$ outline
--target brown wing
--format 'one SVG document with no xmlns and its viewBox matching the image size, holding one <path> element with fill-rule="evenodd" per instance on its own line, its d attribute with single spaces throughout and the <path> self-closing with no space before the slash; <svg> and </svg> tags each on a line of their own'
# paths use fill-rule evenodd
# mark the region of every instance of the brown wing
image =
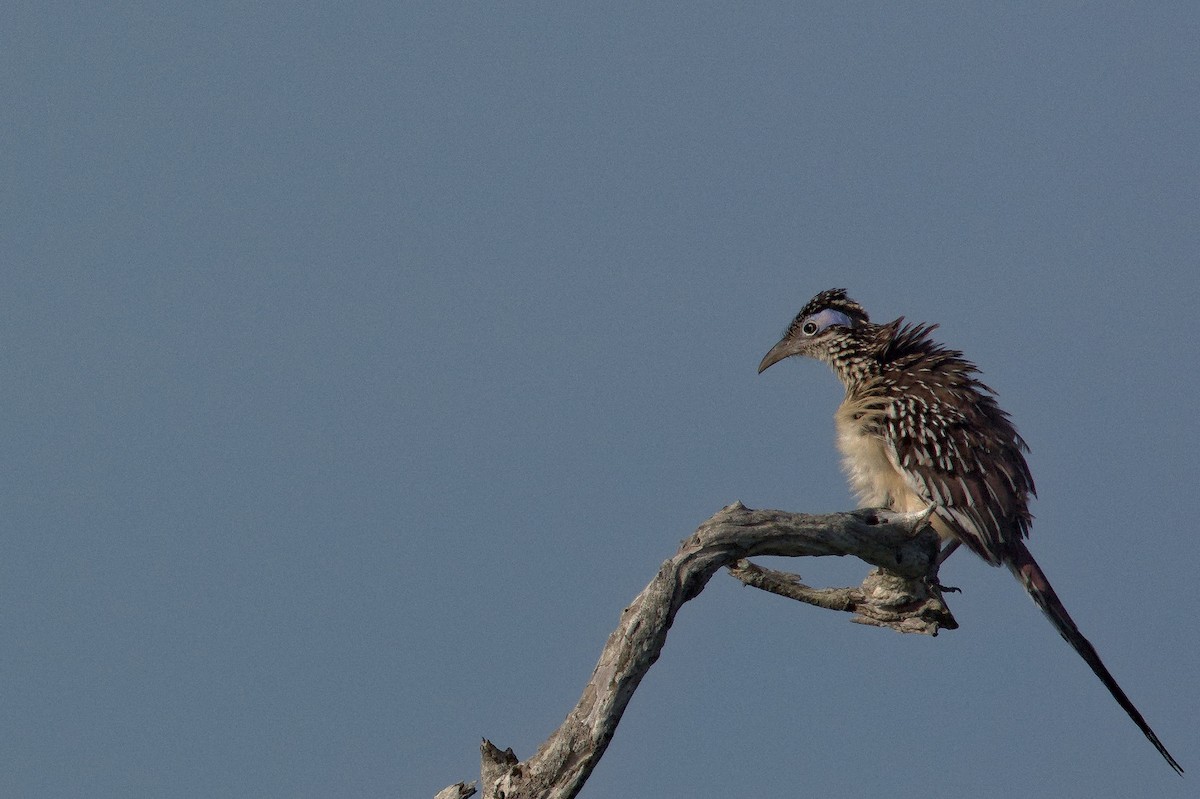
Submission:
<svg viewBox="0 0 1200 799">
<path fill-rule="evenodd" d="M 963 375 L 934 386 L 935 373 L 929 372 L 890 393 L 894 397 L 881 421 L 889 458 L 912 490 L 935 507 L 935 515 L 953 536 L 995 566 L 1010 559 L 1016 543 L 1027 536 L 1032 517 L 1028 510 L 1028 497 L 1036 492 L 1024 455 L 1025 445 L 1009 420 L 983 385 Z"/>
</svg>

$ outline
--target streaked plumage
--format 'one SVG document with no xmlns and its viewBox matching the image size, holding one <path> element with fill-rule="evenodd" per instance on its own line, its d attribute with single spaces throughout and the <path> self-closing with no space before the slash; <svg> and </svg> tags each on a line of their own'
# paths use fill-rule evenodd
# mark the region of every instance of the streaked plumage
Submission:
<svg viewBox="0 0 1200 799">
<path fill-rule="evenodd" d="M 872 324 L 865 310 L 838 288 L 819 293 L 798 313 L 785 334 L 760 363 L 759 372 L 784 358 L 801 354 L 828 363 L 845 386 L 846 394 L 835 415 L 838 441 L 850 483 L 864 507 L 885 507 L 903 511 L 921 511 L 933 506 L 930 524 L 951 549 L 962 543 L 992 565 L 1007 565 L 1065 640 L 1072 645 L 1140 729 L 1176 771 L 1183 772 L 1077 628 L 1025 544 L 1032 520 L 1027 503 L 1037 493 L 1024 454 L 1028 449 L 1005 412 L 996 403 L 994 392 L 976 378 L 979 370 L 959 352 L 944 347 L 929 338 L 936 326 L 905 324 L 903 318 L 884 324 Z"/>
</svg>

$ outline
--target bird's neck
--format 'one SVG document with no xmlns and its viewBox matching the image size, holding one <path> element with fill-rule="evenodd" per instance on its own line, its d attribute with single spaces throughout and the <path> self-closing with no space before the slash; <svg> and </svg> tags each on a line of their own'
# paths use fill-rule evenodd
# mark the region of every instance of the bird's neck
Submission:
<svg viewBox="0 0 1200 799">
<path fill-rule="evenodd" d="M 881 366 L 875 346 L 863 346 L 863 341 L 855 343 L 847 342 L 846 346 L 834 348 L 827 352 L 824 359 L 849 392 L 880 374 Z"/>
</svg>

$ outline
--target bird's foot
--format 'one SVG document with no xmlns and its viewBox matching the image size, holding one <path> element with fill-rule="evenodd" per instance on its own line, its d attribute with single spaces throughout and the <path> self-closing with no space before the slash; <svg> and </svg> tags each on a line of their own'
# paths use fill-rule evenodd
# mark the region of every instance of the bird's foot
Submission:
<svg viewBox="0 0 1200 799">
<path fill-rule="evenodd" d="M 926 587 L 932 592 L 943 593 L 960 593 L 962 592 L 960 588 L 953 586 L 942 585 L 935 577 L 926 578 Z"/>
</svg>

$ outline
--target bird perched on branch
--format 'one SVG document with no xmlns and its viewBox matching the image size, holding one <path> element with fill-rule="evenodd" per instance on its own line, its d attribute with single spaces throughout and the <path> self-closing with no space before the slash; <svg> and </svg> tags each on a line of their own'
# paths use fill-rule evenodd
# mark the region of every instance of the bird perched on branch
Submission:
<svg viewBox="0 0 1200 799">
<path fill-rule="evenodd" d="M 884 324 L 871 324 L 867 312 L 840 288 L 820 292 L 797 315 L 782 338 L 761 360 L 759 372 L 788 357 L 801 354 L 827 363 L 846 387 L 846 395 L 835 415 L 838 444 L 851 485 L 864 507 L 883 507 L 904 512 L 932 510 L 929 523 L 945 543 L 941 561 L 963 543 L 990 564 L 1007 566 L 1061 635 L 1084 660 L 1124 710 L 1176 773 L 1183 771 L 1102 662 L 1092 644 L 1083 636 L 1025 544 L 1032 520 L 1027 504 L 1036 491 L 1024 454 L 1028 449 L 1007 415 L 996 403 L 994 392 L 976 378 L 979 370 L 958 351 L 948 349 L 929 338 L 936 325 L 905 324 L 903 317 Z"/>
</svg>

